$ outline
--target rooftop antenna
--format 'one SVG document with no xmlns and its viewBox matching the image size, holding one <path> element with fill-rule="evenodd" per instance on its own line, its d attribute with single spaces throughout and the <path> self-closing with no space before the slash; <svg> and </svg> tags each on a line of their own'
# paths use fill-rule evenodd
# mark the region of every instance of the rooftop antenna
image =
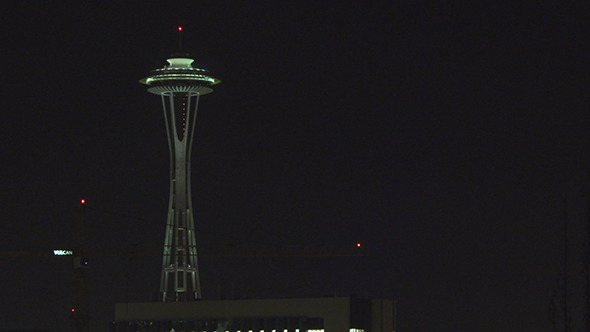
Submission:
<svg viewBox="0 0 590 332">
<path fill-rule="evenodd" d="M 182 28 L 180 25 L 178 28 L 178 51 L 179 53 L 182 52 Z"/>
</svg>

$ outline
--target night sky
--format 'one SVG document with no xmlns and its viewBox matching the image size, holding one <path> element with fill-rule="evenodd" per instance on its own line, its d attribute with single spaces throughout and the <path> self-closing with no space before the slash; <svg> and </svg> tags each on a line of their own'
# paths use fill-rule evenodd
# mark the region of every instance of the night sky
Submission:
<svg viewBox="0 0 590 332">
<path fill-rule="evenodd" d="M 177 50 L 179 24 L 184 27 L 183 46 L 201 67 L 223 82 L 201 100 L 192 162 L 193 194 L 198 244 L 204 248 L 244 245 L 307 245 L 352 248 L 360 241 L 365 257 L 310 257 L 200 258 L 202 289 L 206 299 L 329 296 L 385 297 L 397 300 L 398 331 L 551 331 L 550 304 L 553 295 L 561 313 L 564 223 L 568 225 L 568 275 L 572 326 L 582 328 L 584 235 L 587 215 L 589 114 L 586 55 L 589 8 L 546 1 L 536 5 L 464 5 L 415 2 L 313 1 L 70 2 L 15 2 L 0 7 L 1 60 L 0 161 L 1 251 L 46 251 L 73 246 L 72 234 L 80 197 L 89 201 L 84 216 L 90 260 L 90 297 L 94 331 L 106 331 L 116 301 L 150 301 L 158 291 L 169 181 L 168 148 L 160 100 L 138 82 Z M 0 256 L 0 328 L 67 329 L 71 302 L 72 258 L 4 256 Z"/>
</svg>

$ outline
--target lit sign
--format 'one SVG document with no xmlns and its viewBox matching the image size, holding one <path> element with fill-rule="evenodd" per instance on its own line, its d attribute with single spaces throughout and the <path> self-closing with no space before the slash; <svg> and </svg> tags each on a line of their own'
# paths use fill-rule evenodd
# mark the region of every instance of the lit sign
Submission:
<svg viewBox="0 0 590 332">
<path fill-rule="evenodd" d="M 57 256 L 69 256 L 73 255 L 73 251 L 71 250 L 53 250 L 54 255 Z"/>
</svg>

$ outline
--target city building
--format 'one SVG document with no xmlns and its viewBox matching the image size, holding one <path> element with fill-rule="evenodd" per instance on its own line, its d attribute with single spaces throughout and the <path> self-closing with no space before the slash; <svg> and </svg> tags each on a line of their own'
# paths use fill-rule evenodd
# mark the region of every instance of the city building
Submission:
<svg viewBox="0 0 590 332">
<path fill-rule="evenodd" d="M 328 298 L 257 299 L 239 300 L 208 300 L 177 302 L 121 303 L 115 306 L 115 322 L 112 328 L 112 332 L 143 331 L 193 331 L 222 332 L 226 331 L 261 332 L 377 332 L 394 331 L 394 304 L 392 300 L 362 299 L 348 297 Z"/>
</svg>

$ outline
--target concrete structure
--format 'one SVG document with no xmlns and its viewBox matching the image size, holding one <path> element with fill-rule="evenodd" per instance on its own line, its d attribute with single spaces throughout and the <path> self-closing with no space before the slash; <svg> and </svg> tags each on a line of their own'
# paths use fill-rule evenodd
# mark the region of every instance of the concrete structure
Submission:
<svg viewBox="0 0 590 332">
<path fill-rule="evenodd" d="M 167 303 L 158 302 L 144 303 L 124 303 L 115 305 L 115 322 L 112 328 L 113 332 L 142 331 L 170 331 L 223 332 L 227 331 L 260 332 L 302 332 L 306 331 L 325 332 L 390 332 L 394 331 L 393 300 L 373 300 L 344 297 L 332 298 L 265 299 L 200 301 Z"/>
<path fill-rule="evenodd" d="M 220 81 L 208 76 L 206 70 L 191 66 L 194 61 L 186 54 L 176 54 L 167 60 L 170 65 L 152 71 L 148 77 L 144 78 L 139 82 L 149 85 L 148 92 L 161 96 L 169 145 L 170 157 L 170 182 L 169 205 L 166 226 L 160 288 L 160 296 L 162 301 L 189 301 L 201 298 L 201 293 L 198 266 L 196 241 L 192 207 L 190 165 L 192 145 L 199 99 L 201 95 L 209 94 L 213 91 L 210 87 Z"/>
</svg>

